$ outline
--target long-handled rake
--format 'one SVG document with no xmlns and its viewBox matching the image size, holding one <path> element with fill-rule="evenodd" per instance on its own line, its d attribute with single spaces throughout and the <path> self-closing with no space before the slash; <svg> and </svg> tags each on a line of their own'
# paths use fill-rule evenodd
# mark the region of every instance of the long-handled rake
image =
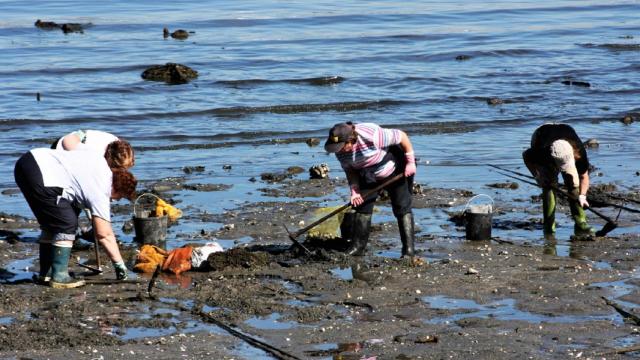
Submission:
<svg viewBox="0 0 640 360">
<path fill-rule="evenodd" d="M 486 164 L 489 166 L 496 169 L 501 170 L 497 172 L 504 176 L 538 187 L 542 187 L 538 183 L 534 181 L 530 181 L 530 176 L 519 172 L 507 169 L 491 164 Z M 590 207 L 585 208 L 590 211 L 599 217 L 605 220 L 606 222 L 602 229 L 596 232 L 595 236 L 604 236 L 608 233 L 618 227 L 617 221 L 614 220 L 594 209 Z M 561 195 L 567 198 L 576 201 L 578 200 L 571 194 L 561 189 L 556 186 L 551 186 L 551 188 Z M 513 174 L 518 176 L 511 175 Z"/>
<path fill-rule="evenodd" d="M 310 250 L 297 240 L 298 237 L 312 229 L 314 227 L 322 223 L 341 212 L 352 206 L 351 202 L 349 202 L 331 212 L 301 229 L 293 233 L 290 232 L 288 228 L 284 225 L 287 232 L 291 241 L 296 245 L 300 246 L 309 255 L 313 254 Z M 404 176 L 402 173 L 396 175 L 389 179 L 372 189 L 362 194 L 362 198 L 366 199 L 373 194 L 377 192 L 394 182 L 402 178 Z"/>
</svg>

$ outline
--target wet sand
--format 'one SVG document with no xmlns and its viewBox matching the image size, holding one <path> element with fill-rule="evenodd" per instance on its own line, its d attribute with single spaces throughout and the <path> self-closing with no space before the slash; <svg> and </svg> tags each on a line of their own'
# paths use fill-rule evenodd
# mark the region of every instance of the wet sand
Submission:
<svg viewBox="0 0 640 360">
<path fill-rule="evenodd" d="M 111 283 L 114 275 L 109 265 L 103 276 L 88 276 L 94 283 L 78 289 L 58 290 L 30 283 L 26 272 L 16 274 L 0 273 L 4 282 L 0 287 L 0 357 L 48 359 L 126 358 L 253 359 L 257 358 L 310 359 L 420 359 L 443 358 L 464 359 L 529 358 L 636 358 L 640 352 L 615 353 L 621 349 L 640 344 L 640 326 L 622 315 L 606 302 L 605 297 L 639 316 L 640 255 L 639 235 L 635 234 L 571 242 L 569 256 L 559 256 L 553 241 L 541 245 L 498 239 L 491 241 L 467 241 L 457 236 L 445 237 L 418 232 L 416 242 L 423 265 L 398 258 L 400 244 L 395 223 L 376 220 L 384 215 L 374 214 L 374 225 L 366 257 L 350 258 L 331 250 L 330 241 L 322 251 L 308 242 L 312 256 L 291 247 L 283 224 L 295 230 L 320 203 L 313 200 L 344 186 L 343 181 L 286 179 L 276 183 L 265 183 L 264 189 L 274 197 L 272 202 L 249 202 L 219 215 L 187 210 L 180 221 L 231 224 L 218 230 L 176 234 L 183 240 L 238 239 L 238 251 L 217 259 L 215 271 L 189 272 L 179 277 L 162 275 L 149 292 L 149 276 L 138 275 L 137 282 Z M 37 244 L 21 241 L 19 230 L 34 227 L 33 220 L 17 219 L 1 223 L 0 269 L 25 261 L 24 266 L 37 267 Z M 464 203 L 474 194 L 463 189 L 436 189 L 425 187 L 414 196 L 416 209 L 446 208 Z M 266 343 L 270 354 L 221 328 L 221 324 Z M 536 203 L 513 204 L 514 208 L 531 211 L 521 217 L 536 218 Z M 523 221 L 522 225 L 540 233 L 539 223 Z M 76 253 L 83 261 L 92 257 L 93 249 Z M 135 247 L 123 251 L 131 261 Z M 254 238 L 249 247 L 241 244 L 246 237 Z"/>
</svg>

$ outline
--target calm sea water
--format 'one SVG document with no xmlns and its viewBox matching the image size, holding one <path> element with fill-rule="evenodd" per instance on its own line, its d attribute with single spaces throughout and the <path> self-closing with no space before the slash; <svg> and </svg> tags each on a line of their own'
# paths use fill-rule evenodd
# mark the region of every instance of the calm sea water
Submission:
<svg viewBox="0 0 640 360">
<path fill-rule="evenodd" d="M 205 165 L 206 172 L 192 176 L 188 181 L 232 184 L 231 191 L 208 193 L 186 191 L 178 195 L 183 205 L 217 213 L 246 201 L 265 200 L 256 189 L 265 184 L 247 181 L 263 172 L 328 162 L 334 176 L 343 176 L 336 161 L 319 147 L 308 147 L 303 140 L 310 137 L 324 138 L 332 124 L 345 121 L 370 121 L 407 130 L 422 164 L 417 181 L 432 186 L 472 189 L 476 192 L 490 192 L 484 184 L 505 180 L 482 164 L 491 163 L 516 168 L 535 128 L 548 120 L 572 124 L 584 140 L 596 137 L 602 145 L 588 154 L 602 175 L 593 177 L 593 183 L 614 182 L 623 188 L 638 187 L 640 163 L 639 123 L 625 126 L 618 120 L 626 113 L 640 110 L 640 3 L 636 1 L 286 1 L 174 1 L 163 5 L 151 0 L 90 2 L 41 0 L 0 2 L 0 189 L 15 188 L 12 171 L 17 157 L 32 147 L 48 146 L 54 138 L 80 128 L 106 130 L 129 140 L 137 150 L 135 173 L 142 181 L 182 175 L 182 166 Z M 149 66 L 169 62 L 185 64 L 199 71 L 199 78 L 187 85 L 170 85 L 142 80 L 140 73 Z M 34 25 L 36 19 L 93 24 L 82 34 L 38 30 Z M 32 216 L 20 195 L 1 195 L 1 211 Z M 186 41 L 162 38 L 162 27 L 195 31 Z M 344 81 L 330 85 L 315 85 L 305 79 L 340 75 Z M 508 196 L 525 198 L 538 191 L 526 186 Z M 346 190 L 327 199 L 332 204 L 344 202 Z M 588 82 L 590 87 L 563 85 L 567 79 Z M 204 226 L 184 223 L 175 231 L 191 231 Z M 492 107 L 486 101 L 496 96 L 505 102 Z M 428 213 L 420 215 L 425 228 L 430 221 Z M 222 171 L 223 164 L 232 164 L 232 171 Z M 287 144 L 272 142 L 280 139 L 295 140 Z M 455 60 L 464 54 L 469 60 Z"/>
</svg>

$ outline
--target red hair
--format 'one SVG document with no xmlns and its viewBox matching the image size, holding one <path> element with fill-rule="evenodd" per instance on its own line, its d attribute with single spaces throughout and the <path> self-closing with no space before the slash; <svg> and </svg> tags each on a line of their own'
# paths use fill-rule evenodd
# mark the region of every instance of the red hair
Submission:
<svg viewBox="0 0 640 360">
<path fill-rule="evenodd" d="M 126 169 L 130 168 L 135 165 L 134 153 L 133 149 L 127 141 L 123 140 L 117 140 L 110 143 L 107 147 L 104 155 L 110 168 L 119 168 Z"/>
<path fill-rule="evenodd" d="M 120 168 L 112 168 L 112 198 L 126 198 L 131 201 L 135 199 L 137 182 L 135 176 L 128 171 L 124 169 Z"/>
</svg>

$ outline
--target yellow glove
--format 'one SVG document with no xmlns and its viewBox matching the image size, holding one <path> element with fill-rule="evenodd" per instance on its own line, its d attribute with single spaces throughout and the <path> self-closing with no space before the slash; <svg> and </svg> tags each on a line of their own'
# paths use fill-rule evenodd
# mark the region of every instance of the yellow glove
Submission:
<svg viewBox="0 0 640 360">
<path fill-rule="evenodd" d="M 166 215 L 169 217 L 169 220 L 174 221 L 182 216 L 182 211 L 160 199 L 157 199 L 156 204 L 156 217 L 160 217 Z"/>
</svg>

